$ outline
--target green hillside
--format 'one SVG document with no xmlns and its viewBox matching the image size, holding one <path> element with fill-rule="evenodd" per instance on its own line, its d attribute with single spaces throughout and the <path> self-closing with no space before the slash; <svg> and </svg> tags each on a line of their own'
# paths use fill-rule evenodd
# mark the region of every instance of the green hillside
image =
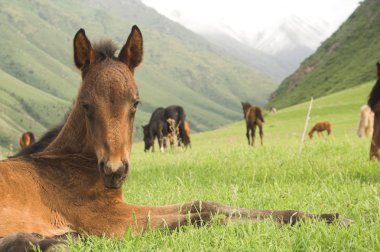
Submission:
<svg viewBox="0 0 380 252">
<path fill-rule="evenodd" d="M 283 107 L 289 106 L 304 101 L 309 100 L 311 96 L 315 97 L 319 97 L 352 87 L 375 78 L 376 70 L 375 66 L 376 62 L 380 60 L 380 34 L 378 28 L 380 21 L 380 2 L 377 0 L 365 0 L 361 4 L 342 26 L 329 38 L 321 44 L 317 51 L 303 62 L 298 70 L 283 81 L 279 87 L 271 96 L 268 106 Z"/>
<path fill-rule="evenodd" d="M 55 126 L 55 122 L 59 122 L 63 120 L 65 114 L 69 109 L 71 103 L 67 101 L 42 91 L 15 78 L 0 69 L 0 141 L 0 145 L 8 147 L 11 143 L 18 149 L 18 140 L 20 136 L 20 132 L 24 132 L 28 130 L 34 132 L 42 132 L 46 130 L 46 127 L 51 127 Z"/>
<path fill-rule="evenodd" d="M 311 112 L 308 130 L 317 122 L 326 120 L 332 122 L 332 130 L 333 134 L 332 138 L 343 138 L 347 137 L 352 138 L 356 138 L 356 132 L 358 124 L 360 107 L 367 103 L 368 94 L 376 81 L 372 81 L 365 84 L 339 92 L 314 100 Z M 264 142 L 274 144 L 281 139 L 285 141 L 296 142 L 300 141 L 304 128 L 307 111 L 309 106 L 309 102 L 298 104 L 279 111 L 275 114 L 270 114 L 265 116 L 264 135 Z M 218 130 L 209 132 L 206 134 L 201 134 L 206 143 L 209 139 L 218 138 L 217 135 L 227 135 L 235 139 L 235 141 L 246 141 L 245 132 L 245 122 L 241 121 L 224 127 Z M 219 141 L 224 141 L 224 138 Z"/>
<path fill-rule="evenodd" d="M 29 113 L 22 105 L 22 89 L 13 91 L 14 109 L 20 110 L 22 114 L 27 114 L 24 124 L 19 125 L 19 116 L 5 109 L 2 116 L 8 120 L 3 122 L 5 128 L 12 128 L 12 134 L 5 130 L 1 132 L 0 144 L 4 146 L 11 143 L 16 144 L 18 140 L 15 136 L 26 130 L 34 130 L 38 137 L 48 127 L 59 122 L 64 118 L 57 116 L 65 114 L 76 94 L 80 79 L 80 75 L 73 65 L 72 54 L 72 39 L 77 30 L 83 26 L 92 42 L 103 38 L 112 38 L 120 46 L 124 43 L 132 25 L 137 24 L 143 32 L 145 51 L 143 65 L 136 71 L 142 102 L 136 125 L 136 135 L 141 136 L 140 126 L 148 121 L 149 115 L 156 107 L 177 104 L 184 107 L 193 130 L 198 131 L 212 129 L 241 118 L 240 100 L 248 100 L 256 104 L 264 104 L 270 93 L 277 85 L 271 78 L 247 65 L 223 54 L 220 50 L 199 36 L 160 15 L 152 9 L 135 0 L 123 1 L 116 0 L 104 1 L 89 0 L 81 2 L 70 0 L 47 1 L 41 0 L 0 1 L 0 30 L 2 35 L 0 39 L 0 55 L 1 85 L 11 87 L 16 79 L 20 85 L 33 87 L 42 93 L 50 94 L 51 99 L 44 105 L 49 108 L 59 107 L 52 116 L 44 111 Z M 7 93 L 0 91 L 1 102 L 6 99 Z M 58 106 L 53 98 L 67 105 L 62 108 Z M 29 104 L 34 112 L 40 109 L 33 104 Z"/>
</svg>

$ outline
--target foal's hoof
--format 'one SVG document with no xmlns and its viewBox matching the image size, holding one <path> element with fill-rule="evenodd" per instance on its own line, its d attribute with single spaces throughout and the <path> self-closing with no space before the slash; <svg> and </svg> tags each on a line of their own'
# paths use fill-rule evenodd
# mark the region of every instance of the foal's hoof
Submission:
<svg viewBox="0 0 380 252">
<path fill-rule="evenodd" d="M 354 220 L 349 219 L 341 215 L 339 215 L 336 221 L 338 224 L 344 227 L 347 227 L 354 223 Z"/>
</svg>

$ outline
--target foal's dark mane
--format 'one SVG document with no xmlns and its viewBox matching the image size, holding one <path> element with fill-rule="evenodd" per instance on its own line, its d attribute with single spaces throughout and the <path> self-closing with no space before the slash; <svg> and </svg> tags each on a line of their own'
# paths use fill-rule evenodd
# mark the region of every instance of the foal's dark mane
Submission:
<svg viewBox="0 0 380 252">
<path fill-rule="evenodd" d="M 59 125 L 53 128 L 48 131 L 36 142 L 26 147 L 13 156 L 10 156 L 10 158 L 13 158 L 27 155 L 43 151 L 58 135 L 63 127 L 71 111 L 66 114 L 64 121 Z M 99 61 L 103 61 L 107 59 L 112 59 L 116 60 L 115 53 L 117 50 L 117 46 L 113 41 L 109 40 L 102 40 L 94 44 L 95 60 Z"/>
<path fill-rule="evenodd" d="M 116 50 L 117 52 L 117 47 L 115 43 L 111 40 L 102 40 L 94 44 L 95 60 L 102 61 L 106 59 L 116 59 L 115 54 Z"/>
</svg>

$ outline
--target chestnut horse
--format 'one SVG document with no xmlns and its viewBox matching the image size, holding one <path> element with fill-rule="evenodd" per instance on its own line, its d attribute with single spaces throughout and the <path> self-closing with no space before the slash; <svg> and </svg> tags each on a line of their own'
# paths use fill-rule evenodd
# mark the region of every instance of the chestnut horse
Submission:
<svg viewBox="0 0 380 252">
<path fill-rule="evenodd" d="M 380 63 L 376 63 L 377 69 L 377 80 L 369 95 L 368 104 L 371 109 L 374 113 L 374 123 L 373 130 L 372 139 L 370 147 L 370 159 L 371 159 L 375 158 L 380 159 L 379 153 L 378 151 L 380 147 Z"/>
<path fill-rule="evenodd" d="M 223 216 L 222 222 L 239 221 L 243 218 L 256 222 L 266 218 L 282 223 L 294 223 L 301 220 L 312 219 L 321 220 L 330 223 L 338 219 L 348 225 L 350 221 L 337 214 L 312 214 L 291 210 L 262 210 L 230 207 L 222 204 L 197 200 L 192 202 L 160 206 L 143 206 L 128 204 L 123 200 L 122 186 L 128 175 L 134 117 L 139 100 L 138 86 L 134 78 L 134 70 L 142 62 L 143 42 L 141 31 L 134 25 L 127 41 L 116 58 L 114 54 L 117 49 L 109 42 L 93 47 L 87 37 L 84 30 L 80 29 L 74 37 L 74 63 L 81 70 L 82 82 L 73 108 L 57 137 L 41 152 L 0 161 L 0 190 L 2 194 L 0 198 L 0 238 L 0 251 L 31 249 L 31 245 L 40 245 L 43 250 L 55 245 L 57 238 L 69 233 L 104 236 L 122 238 L 128 228 L 138 232 L 151 228 L 165 228 L 174 229 L 182 225 L 207 222 L 216 214 Z"/>
<path fill-rule="evenodd" d="M 181 123 L 180 121 L 178 125 L 175 124 L 175 120 L 170 118 L 166 120 L 168 121 L 170 132 L 165 136 L 164 137 L 170 145 L 171 148 L 173 148 L 173 146 L 182 146 L 186 148 L 189 147 L 191 148 L 190 131 L 190 126 L 188 121 L 185 121 L 184 125 L 184 129 L 186 136 L 188 140 L 188 144 L 186 145 L 180 141 L 181 139 L 179 138 L 180 134 L 180 125 L 182 122 Z M 167 145 L 167 143 L 165 147 L 169 146 Z"/>
<path fill-rule="evenodd" d="M 28 131 L 28 132 L 23 133 L 19 140 L 19 144 L 21 148 L 22 149 L 23 149 L 32 144 L 35 142 L 35 138 L 33 133 Z"/>
<path fill-rule="evenodd" d="M 328 121 L 322 121 L 324 122 L 319 122 L 315 124 L 311 130 L 310 130 L 308 134 L 311 140 L 313 137 L 313 133 L 316 132 L 317 132 L 319 138 L 320 136 L 321 138 L 323 130 L 324 131 L 327 131 L 327 134 L 330 135 L 331 133 L 331 123 Z"/>
<path fill-rule="evenodd" d="M 363 105 L 360 109 L 360 118 L 358 127 L 357 131 L 357 135 L 361 138 L 366 137 L 371 137 L 373 133 L 374 114 L 371 109 L 368 105 Z"/>
<path fill-rule="evenodd" d="M 262 146 L 263 144 L 263 126 L 264 120 L 261 109 L 259 107 L 253 106 L 250 103 L 246 102 L 241 102 L 242 107 L 244 115 L 244 118 L 246 122 L 246 135 L 248 142 L 248 144 L 253 146 L 254 144 L 255 135 L 256 127 L 257 126 L 259 127 L 259 131 L 261 143 Z M 250 136 L 249 132 L 251 132 L 251 142 L 250 140 Z"/>
</svg>

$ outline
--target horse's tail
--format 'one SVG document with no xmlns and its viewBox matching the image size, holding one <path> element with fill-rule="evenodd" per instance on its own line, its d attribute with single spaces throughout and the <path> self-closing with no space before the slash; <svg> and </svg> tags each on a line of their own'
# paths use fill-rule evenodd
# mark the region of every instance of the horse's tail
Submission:
<svg viewBox="0 0 380 252">
<path fill-rule="evenodd" d="M 260 119 L 264 124 L 264 120 L 261 109 L 258 107 L 257 106 L 255 112 L 256 118 Z"/>
<path fill-rule="evenodd" d="M 182 107 L 179 107 L 178 112 L 178 116 L 179 122 L 182 122 L 179 125 L 179 133 L 181 140 L 185 146 L 187 146 L 191 143 L 190 142 L 189 138 L 186 133 L 184 124 L 185 124 L 186 119 L 186 115 Z"/>
</svg>

